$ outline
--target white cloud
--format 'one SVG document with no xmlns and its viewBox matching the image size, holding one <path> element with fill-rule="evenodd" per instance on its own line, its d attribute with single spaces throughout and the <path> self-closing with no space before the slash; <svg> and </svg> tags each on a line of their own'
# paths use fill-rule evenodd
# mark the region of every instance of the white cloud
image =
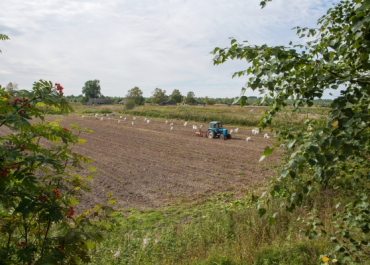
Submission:
<svg viewBox="0 0 370 265">
<path fill-rule="evenodd" d="M 67 94 L 80 94 L 84 82 L 91 79 L 100 79 L 103 95 L 124 96 L 128 89 L 138 85 L 148 97 L 156 86 L 165 89 L 169 92 L 176 88 L 183 92 L 194 91 L 197 96 L 232 97 L 239 95 L 240 88 L 247 82 L 245 78 L 231 79 L 231 73 L 246 68 L 246 62 L 232 61 L 220 66 L 212 66 L 212 56 L 208 54 L 216 46 L 224 47 L 229 44 L 229 37 L 234 37 L 241 41 L 248 40 L 254 44 L 286 44 L 291 40 L 298 40 L 290 29 L 295 26 L 314 26 L 318 18 L 322 16 L 335 0 L 274 0 L 262 11 L 259 6 L 260 0 L 249 1 L 243 0 L 182 0 L 94 1 L 25 1 L 3 0 L 0 5 L 2 12 L 0 19 L 0 32 L 10 35 L 11 41 L 0 43 L 1 55 L 0 85 L 13 81 L 19 83 L 20 87 L 26 89 L 30 87 L 35 80 L 44 79 L 60 83 L 64 86 Z"/>
</svg>

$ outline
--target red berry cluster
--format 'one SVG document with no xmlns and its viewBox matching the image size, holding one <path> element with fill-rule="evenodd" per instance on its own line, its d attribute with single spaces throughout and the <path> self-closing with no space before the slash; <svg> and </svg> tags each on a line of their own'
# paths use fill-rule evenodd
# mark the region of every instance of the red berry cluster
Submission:
<svg viewBox="0 0 370 265">
<path fill-rule="evenodd" d="M 64 250 L 65 246 L 64 245 L 60 245 L 59 244 L 58 249 L 63 250 Z"/>
<path fill-rule="evenodd" d="M 1 178 L 2 177 L 6 177 L 10 172 L 10 168 L 9 168 L 6 166 L 5 165 L 0 173 Z"/>
<path fill-rule="evenodd" d="M 24 145 L 20 145 L 20 147 L 21 151 L 27 150 L 26 149 L 26 147 Z"/>
<path fill-rule="evenodd" d="M 26 113 L 26 111 L 24 110 L 18 110 L 18 114 L 21 115 Z"/>
<path fill-rule="evenodd" d="M 57 197 L 61 197 L 61 195 L 58 189 L 53 189 L 52 191 Z"/>
<path fill-rule="evenodd" d="M 69 206 L 70 209 L 68 214 L 68 218 L 72 218 L 72 217 L 74 214 L 74 210 L 73 206 Z"/>
<path fill-rule="evenodd" d="M 18 247 L 21 247 L 28 244 L 26 243 L 28 242 L 21 241 L 23 242 L 17 242 L 14 244 Z"/>
<path fill-rule="evenodd" d="M 44 194 L 42 194 L 38 196 L 37 199 L 39 201 L 42 203 L 46 203 L 44 202 L 48 199 L 47 198 Z"/>
<path fill-rule="evenodd" d="M 55 84 L 55 85 L 58 92 L 62 95 L 63 95 L 63 90 L 64 88 L 58 83 Z"/>
<path fill-rule="evenodd" d="M 67 132 L 69 132 L 69 130 L 65 127 L 62 128 L 62 129 Z"/>
<path fill-rule="evenodd" d="M 13 101 L 13 102 L 15 105 L 19 103 L 20 104 L 24 104 L 24 107 L 32 108 L 31 107 L 30 103 L 26 103 L 28 102 L 28 99 L 26 98 L 20 99 L 22 98 L 15 98 Z M 20 114 L 24 114 L 27 112 L 24 110 L 19 110 L 18 113 Z"/>
</svg>

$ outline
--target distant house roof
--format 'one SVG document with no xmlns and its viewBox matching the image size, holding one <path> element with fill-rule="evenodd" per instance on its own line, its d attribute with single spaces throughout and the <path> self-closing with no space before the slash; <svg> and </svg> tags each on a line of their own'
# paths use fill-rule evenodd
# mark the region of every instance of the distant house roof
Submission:
<svg viewBox="0 0 370 265">
<path fill-rule="evenodd" d="M 117 103 L 122 104 L 124 105 L 125 104 L 125 100 L 123 100 Z"/>
<path fill-rule="evenodd" d="M 161 106 L 168 105 L 177 105 L 177 103 L 170 99 L 167 99 L 162 102 L 158 104 Z"/>
<path fill-rule="evenodd" d="M 100 104 L 108 104 L 110 103 L 109 100 L 102 98 L 90 98 L 87 103 L 87 105 Z"/>
</svg>

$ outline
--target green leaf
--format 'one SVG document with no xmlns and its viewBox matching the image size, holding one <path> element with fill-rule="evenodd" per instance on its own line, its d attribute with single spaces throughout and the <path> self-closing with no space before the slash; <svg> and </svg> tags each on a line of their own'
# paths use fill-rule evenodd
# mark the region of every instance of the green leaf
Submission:
<svg viewBox="0 0 370 265">
<path fill-rule="evenodd" d="M 262 208 L 261 207 L 258 211 L 259 218 L 260 217 L 261 217 L 266 214 L 266 209 Z"/>
</svg>

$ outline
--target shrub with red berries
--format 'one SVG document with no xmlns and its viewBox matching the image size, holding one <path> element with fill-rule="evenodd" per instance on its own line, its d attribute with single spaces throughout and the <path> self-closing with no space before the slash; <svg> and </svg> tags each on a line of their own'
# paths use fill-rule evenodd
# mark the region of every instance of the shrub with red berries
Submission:
<svg viewBox="0 0 370 265">
<path fill-rule="evenodd" d="M 81 264 L 81 260 L 88 261 L 88 252 L 86 248 L 86 242 L 91 240 L 97 242 L 102 236 L 96 234 L 96 226 L 94 222 L 80 223 L 75 221 L 75 211 L 76 197 L 81 197 L 81 190 L 88 190 L 88 183 L 93 175 L 78 175 L 74 169 L 83 167 L 89 160 L 82 156 L 75 153 L 73 148 L 79 141 L 78 136 L 66 127 L 62 127 L 57 121 L 48 122 L 46 118 L 47 111 L 51 109 L 58 109 L 63 114 L 69 114 L 73 109 L 69 106 L 67 101 L 62 99 L 63 87 L 59 84 L 54 85 L 50 82 L 41 80 L 34 84 L 32 91 L 20 90 L 15 98 L 0 86 L 0 161 L 0 264 L 43 264 L 47 260 L 56 260 L 61 264 Z M 90 132 L 86 129 L 82 129 L 75 125 L 70 125 L 77 133 Z M 50 147 L 41 143 L 55 140 L 55 146 Z M 99 217 L 100 211 L 96 210 L 93 218 Z M 30 122 L 37 119 L 45 122 Z M 88 236 L 75 236 L 83 233 Z"/>
<path fill-rule="evenodd" d="M 55 86 L 56 86 L 56 90 L 62 95 L 63 95 L 63 90 L 64 88 L 58 83 L 56 83 Z"/>
<path fill-rule="evenodd" d="M 72 217 L 74 214 L 74 210 L 73 206 L 69 206 L 70 210 L 69 208 L 68 218 L 72 218 Z"/>
</svg>

